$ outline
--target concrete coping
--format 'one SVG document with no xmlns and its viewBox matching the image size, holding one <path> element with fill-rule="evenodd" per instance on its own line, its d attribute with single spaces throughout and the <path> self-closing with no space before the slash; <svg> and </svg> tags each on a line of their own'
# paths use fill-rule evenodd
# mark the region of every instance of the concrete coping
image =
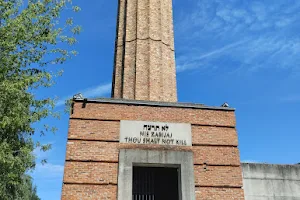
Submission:
<svg viewBox="0 0 300 200">
<path fill-rule="evenodd" d="M 242 163 L 243 173 L 243 174 L 244 179 L 265 179 L 286 180 L 295 180 L 299 181 L 300 179 L 300 165 L 287 165 L 271 164 L 251 163 Z"/>
<path fill-rule="evenodd" d="M 269 167 L 267 166 L 271 167 L 273 166 L 280 167 L 291 167 L 300 168 L 300 164 L 282 164 L 266 163 L 259 163 L 245 162 L 241 162 L 241 164 L 247 166 L 245 165 L 258 166 L 264 166 Z"/>
<path fill-rule="evenodd" d="M 207 106 L 202 104 L 188 103 L 168 102 L 145 101 L 139 100 L 116 99 L 110 98 L 103 98 L 87 99 L 89 98 L 75 99 L 76 98 L 72 99 L 76 102 L 91 103 L 100 103 L 119 104 L 133 105 L 142 106 L 146 106 L 165 107 L 186 108 L 199 109 L 213 110 L 228 111 L 235 111 L 235 108 L 223 107 Z"/>
</svg>

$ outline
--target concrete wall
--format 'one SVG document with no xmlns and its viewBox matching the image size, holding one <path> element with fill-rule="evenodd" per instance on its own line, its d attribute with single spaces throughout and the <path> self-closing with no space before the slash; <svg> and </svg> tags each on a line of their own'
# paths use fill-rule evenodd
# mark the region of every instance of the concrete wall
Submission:
<svg viewBox="0 0 300 200">
<path fill-rule="evenodd" d="M 245 197 L 245 200 L 300 200 L 300 165 L 276 165 L 266 164 L 246 163 L 242 163 L 243 175 L 243 181 Z"/>
</svg>

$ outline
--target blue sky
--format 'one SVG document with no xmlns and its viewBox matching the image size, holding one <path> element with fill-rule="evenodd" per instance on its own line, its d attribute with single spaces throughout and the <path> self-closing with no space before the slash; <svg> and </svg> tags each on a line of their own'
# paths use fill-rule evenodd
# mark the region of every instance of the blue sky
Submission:
<svg viewBox="0 0 300 200">
<path fill-rule="evenodd" d="M 174 8 L 175 40 L 177 70 L 178 92 L 180 102 L 188 102 L 201 103 L 213 106 L 218 106 L 225 102 L 236 109 L 237 127 L 239 138 L 239 145 L 242 161 L 287 164 L 294 164 L 300 162 L 299 154 L 300 128 L 300 17 L 300 0 L 196 0 L 173 0 Z M 74 17 L 76 22 L 83 26 L 83 33 L 78 37 L 79 42 L 76 47 L 80 54 L 62 66 L 53 66 L 53 70 L 62 69 L 66 72 L 57 80 L 57 84 L 49 89 L 36 91 L 38 96 L 60 96 L 58 110 L 63 111 L 62 101 L 81 91 L 85 97 L 110 97 L 111 80 L 112 76 L 117 5 L 117 0 L 89 0 L 87 1 L 73 1 L 83 8 L 81 12 Z M 65 155 L 68 123 L 68 116 L 63 114 L 60 120 L 49 119 L 45 121 L 58 127 L 59 131 L 54 135 L 49 134 L 45 137 L 39 138 L 43 143 L 49 143 L 54 144 L 52 150 L 46 153 L 35 150 L 38 159 L 47 158 L 49 163 L 44 166 L 38 164 L 33 175 L 38 189 L 38 193 L 43 200 L 53 200 L 60 199 Z"/>
</svg>

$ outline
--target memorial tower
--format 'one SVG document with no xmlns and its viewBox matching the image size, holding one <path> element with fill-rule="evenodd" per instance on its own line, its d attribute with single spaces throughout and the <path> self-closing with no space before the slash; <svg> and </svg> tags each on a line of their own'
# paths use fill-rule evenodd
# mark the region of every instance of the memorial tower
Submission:
<svg viewBox="0 0 300 200">
<path fill-rule="evenodd" d="M 235 118 L 235 110 L 226 106 L 217 107 L 200 104 L 178 103 L 177 100 L 172 9 L 172 0 L 119 0 L 118 16 L 112 94 L 112 99 L 104 98 L 88 99 L 74 95 L 70 117 L 62 195 L 62 200 L 88 200 L 92 199 L 123 200 L 230 200 L 243 200 L 242 178 Z"/>
<path fill-rule="evenodd" d="M 154 101 L 173 102 L 177 102 L 176 79 L 174 49 L 174 42 L 172 4 L 172 0 L 120 0 L 119 3 L 117 29 L 116 45 L 115 50 L 115 62 L 113 80 L 112 98 L 117 98 Z"/>
</svg>

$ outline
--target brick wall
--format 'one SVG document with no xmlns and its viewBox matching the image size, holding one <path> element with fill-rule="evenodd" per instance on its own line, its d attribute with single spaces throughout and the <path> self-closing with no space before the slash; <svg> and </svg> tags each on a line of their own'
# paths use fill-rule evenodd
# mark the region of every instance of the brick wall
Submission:
<svg viewBox="0 0 300 200">
<path fill-rule="evenodd" d="M 101 200 L 116 199 L 117 197 L 117 186 L 115 185 L 94 185 L 74 184 L 64 184 L 63 186 L 62 195 L 62 199 L 75 200 L 75 199 L 82 200 L 84 199 L 89 200 Z"/>
<path fill-rule="evenodd" d="M 235 116 L 234 111 L 226 110 L 215 110 L 196 108 L 162 107 L 154 106 L 126 104 L 95 103 L 89 102 L 84 106 L 82 102 L 75 102 L 73 112 L 70 118 L 68 138 L 66 159 L 62 200 L 105 199 L 115 200 L 117 197 L 117 185 L 118 161 L 119 149 L 156 149 L 184 151 L 192 151 L 194 154 L 194 166 L 196 193 L 196 200 L 223 200 L 227 199 L 238 200 L 243 200 L 242 177 L 238 147 L 238 141 L 235 126 Z M 123 144 L 119 143 L 119 138 L 120 120 L 131 120 L 154 121 L 181 123 L 192 123 L 192 147 L 148 145 Z"/>
</svg>

